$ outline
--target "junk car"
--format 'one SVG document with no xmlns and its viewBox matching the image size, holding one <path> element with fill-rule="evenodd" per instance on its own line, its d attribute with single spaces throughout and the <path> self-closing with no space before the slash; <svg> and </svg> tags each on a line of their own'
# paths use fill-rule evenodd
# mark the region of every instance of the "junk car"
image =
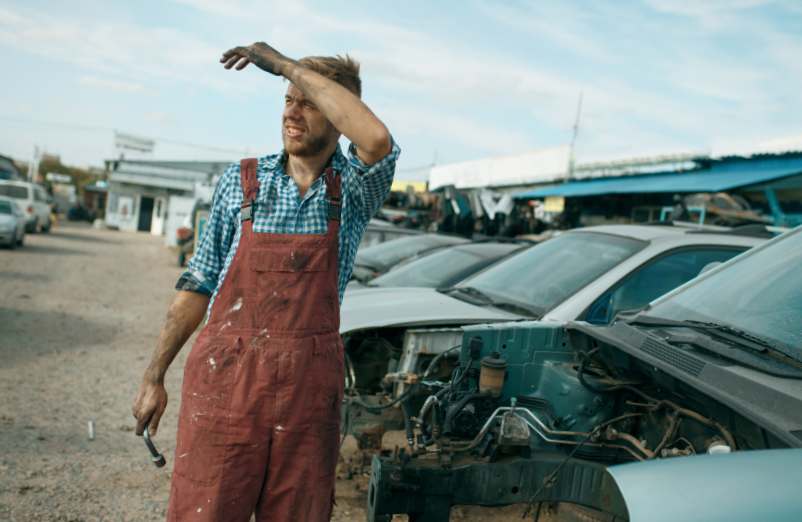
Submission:
<svg viewBox="0 0 802 522">
<path fill-rule="evenodd" d="M 584 520 L 651 521 L 673 520 L 719 522 L 767 520 L 778 521 L 802 520 L 802 497 L 796 492 L 802 473 L 802 323 L 802 231 L 802 226 L 708 271 L 634 313 L 623 313 L 610 325 L 602 326 L 580 321 L 562 324 L 539 321 L 467 326 L 463 329 L 457 370 L 448 382 L 429 382 L 430 395 L 413 414 L 408 429 L 409 449 L 374 458 L 368 497 L 370 521 L 386 521 L 391 514 L 405 513 L 417 521 L 447 521 L 452 504 L 495 506 L 521 503 L 537 510 L 543 502 L 579 505 L 593 514 Z"/>
<path fill-rule="evenodd" d="M 352 287 L 349 283 L 349 290 L 360 290 L 384 287 L 413 287 L 444 288 L 452 286 L 519 250 L 532 245 L 531 241 L 501 240 L 481 240 L 467 243 L 441 247 L 421 253 L 394 266 L 388 272 L 368 281 L 363 287 Z"/>
<path fill-rule="evenodd" d="M 724 261 L 766 240 L 771 234 L 764 227 L 728 230 L 666 226 L 615 225 L 573 230 L 526 249 L 449 288 L 439 290 L 428 288 L 382 288 L 346 293 L 342 309 L 341 331 L 346 349 L 348 400 L 344 409 L 343 428 L 356 436 L 362 448 L 377 447 L 385 430 L 400 429 L 404 422 L 402 410 L 388 405 L 398 404 L 398 398 L 415 387 L 412 405 L 421 400 L 419 383 L 429 362 L 461 342 L 463 325 L 520 320 L 539 320 L 561 323 L 577 319 L 596 324 L 607 324 L 619 311 L 643 307 L 652 300 L 695 277 L 705 267 Z M 456 361 L 452 351 L 427 378 L 447 379 Z"/>
<path fill-rule="evenodd" d="M 467 239 L 459 237 L 440 234 L 416 234 L 405 237 L 401 237 L 359 249 L 355 260 L 352 279 L 361 283 L 365 283 L 389 270 L 403 260 L 434 249 L 450 245 L 469 243 Z"/>
</svg>

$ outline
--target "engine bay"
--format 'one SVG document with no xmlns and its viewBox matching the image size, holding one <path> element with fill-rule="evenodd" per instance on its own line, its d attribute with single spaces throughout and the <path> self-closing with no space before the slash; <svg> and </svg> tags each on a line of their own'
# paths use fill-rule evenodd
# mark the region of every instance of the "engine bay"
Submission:
<svg viewBox="0 0 802 522">
<path fill-rule="evenodd" d="M 408 415 L 406 424 L 408 447 L 374 460 L 370 499 L 371 516 L 380 521 L 382 513 L 412 513 L 435 498 L 426 488 L 437 488 L 434 474 L 453 486 L 439 497 L 451 495 L 450 502 L 493 505 L 542 501 L 569 501 L 625 517 L 615 498 L 615 487 L 605 479 L 604 467 L 627 462 L 789 446 L 782 440 L 744 415 L 691 385 L 616 346 L 560 324 L 521 322 L 464 327 L 462 345 L 441 352 L 428 362 L 436 374 L 442 361 L 456 355 L 456 367 L 450 381 L 427 381 L 427 394 Z M 392 490 L 417 491 L 431 498 L 418 504 L 411 500 L 403 507 L 392 500 Z M 471 498 L 462 498 L 466 489 L 473 491 Z M 584 485 L 593 476 L 594 488 Z"/>
</svg>

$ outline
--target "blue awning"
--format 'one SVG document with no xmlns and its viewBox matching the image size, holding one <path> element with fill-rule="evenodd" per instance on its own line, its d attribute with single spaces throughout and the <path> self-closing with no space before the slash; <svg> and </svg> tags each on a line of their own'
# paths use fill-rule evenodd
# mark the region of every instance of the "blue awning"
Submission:
<svg viewBox="0 0 802 522">
<path fill-rule="evenodd" d="M 719 192 L 768 182 L 796 175 L 802 174 L 802 158 L 787 159 L 723 161 L 715 164 L 710 168 L 691 171 L 626 176 L 572 181 L 561 184 L 544 187 L 516 194 L 515 199 L 533 199 L 551 196 L 578 197 L 611 194 Z"/>
</svg>

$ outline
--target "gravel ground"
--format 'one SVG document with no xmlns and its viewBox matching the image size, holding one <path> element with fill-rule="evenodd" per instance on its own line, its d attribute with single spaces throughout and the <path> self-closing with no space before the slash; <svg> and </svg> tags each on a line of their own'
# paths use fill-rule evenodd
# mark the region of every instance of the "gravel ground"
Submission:
<svg viewBox="0 0 802 522">
<path fill-rule="evenodd" d="M 178 274 L 174 254 L 163 245 L 163 239 L 146 234 L 117 232 L 64 223 L 46 235 L 26 235 L 26 246 L 15 251 L 0 250 L 0 412 L 0 521 L 139 521 L 164 520 L 175 440 L 181 372 L 188 349 L 184 349 L 168 374 L 167 387 L 171 400 L 155 441 L 169 462 L 165 469 L 154 468 L 141 439 L 134 436 L 130 406 L 155 341 Z M 349 480 L 339 478 L 334 521 L 365 521 L 365 475 Z M 454 508 L 451 520 L 520 520 L 521 507 L 499 510 Z M 94 421 L 95 440 L 88 439 L 88 422 Z"/>
</svg>

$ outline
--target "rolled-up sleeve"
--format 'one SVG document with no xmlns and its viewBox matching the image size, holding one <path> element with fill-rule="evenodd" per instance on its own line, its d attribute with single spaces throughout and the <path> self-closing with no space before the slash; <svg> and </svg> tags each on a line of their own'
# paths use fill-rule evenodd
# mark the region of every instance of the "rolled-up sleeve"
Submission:
<svg viewBox="0 0 802 522">
<path fill-rule="evenodd" d="M 206 226 L 193 255 L 187 266 L 187 270 L 181 274 L 175 286 L 177 290 L 186 290 L 212 296 L 217 285 L 218 279 L 223 267 L 232 242 L 235 230 L 236 213 L 232 211 L 231 200 L 232 194 L 239 189 L 239 165 L 233 164 L 226 171 L 219 181 L 212 199 L 212 203 Z"/>
<path fill-rule="evenodd" d="M 352 143 L 349 148 L 348 166 L 343 175 L 343 194 L 360 214 L 365 222 L 371 219 L 381 206 L 388 195 L 393 181 L 397 159 L 400 153 L 400 149 L 393 139 L 391 151 L 383 158 L 372 165 L 367 165 L 356 155 L 356 148 Z"/>
</svg>

